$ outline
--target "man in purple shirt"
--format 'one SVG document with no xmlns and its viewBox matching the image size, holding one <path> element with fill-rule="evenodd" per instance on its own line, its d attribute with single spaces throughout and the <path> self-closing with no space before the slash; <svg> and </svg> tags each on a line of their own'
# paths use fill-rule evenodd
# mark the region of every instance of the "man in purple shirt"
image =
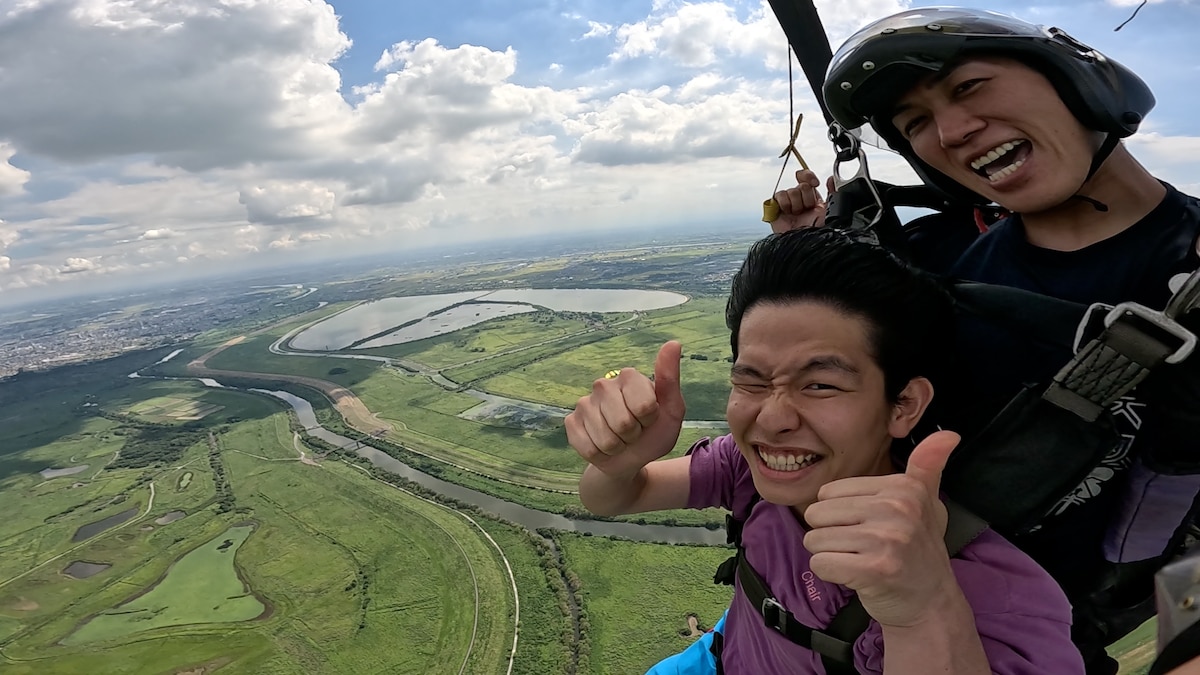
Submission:
<svg viewBox="0 0 1200 675">
<path fill-rule="evenodd" d="M 802 624 L 821 631 L 855 593 L 873 621 L 853 645 L 853 667 L 860 672 L 890 674 L 1083 673 L 1083 662 L 1070 640 L 1070 608 L 1059 586 L 1024 553 L 988 530 L 950 559 L 943 539 L 948 515 L 939 497 L 940 473 L 958 438 L 950 432 L 936 432 L 913 449 L 905 471 L 898 472 L 890 452 L 894 442 L 905 442 L 927 407 L 953 335 L 952 309 L 942 290 L 881 249 L 828 230 L 806 230 L 771 236 L 754 246 L 734 281 L 726 315 L 735 359 L 727 415 L 732 435 L 699 444 L 685 457 L 662 460 L 678 439 L 685 408 L 679 385 L 680 344 L 668 341 L 658 353 L 653 381 L 630 368 L 613 379 L 601 379 L 565 420 L 569 442 L 589 464 L 580 480 L 580 500 L 596 514 L 615 515 L 664 509 L 720 506 L 742 513 L 753 504 L 742 534 L 746 558 L 774 596 Z M 718 666 L 725 673 L 824 673 L 820 656 L 767 626 L 739 579 L 726 621 Z"/>
</svg>

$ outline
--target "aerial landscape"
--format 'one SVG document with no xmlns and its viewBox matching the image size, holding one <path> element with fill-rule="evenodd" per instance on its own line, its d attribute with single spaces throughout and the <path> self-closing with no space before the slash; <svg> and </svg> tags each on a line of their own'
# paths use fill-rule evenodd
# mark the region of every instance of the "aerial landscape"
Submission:
<svg viewBox="0 0 1200 675">
<path fill-rule="evenodd" d="M 169 330 L 160 344 L 104 359 L 23 371 L 0 382 L 0 484 L 8 516 L 0 526 L 0 651 L 8 672 L 265 673 L 280 672 L 639 673 L 718 619 L 731 591 L 708 580 L 726 555 L 721 512 L 662 512 L 632 519 L 596 520 L 581 507 L 575 491 L 582 463 L 566 444 L 561 418 L 609 367 L 647 367 L 662 340 L 682 339 L 687 424 L 677 452 L 701 436 L 722 434 L 729 351 L 723 320 L 724 291 L 753 235 L 692 236 L 514 260 L 451 262 L 440 259 L 405 270 L 381 269 L 351 277 L 244 289 L 246 315 L 180 340 Z"/>
<path fill-rule="evenodd" d="M 120 663 L 138 663 L 137 672 L 632 672 L 686 646 L 687 635 L 717 619 L 730 594 L 707 580 L 726 554 L 721 513 L 667 513 L 613 522 L 590 519 L 574 495 L 581 463 L 565 442 L 560 418 L 610 365 L 645 367 L 662 339 L 679 338 L 686 342 L 690 440 L 722 432 L 728 341 L 722 324 L 723 290 L 751 238 L 743 235 L 726 242 L 693 237 L 608 251 L 454 265 L 441 260 L 403 275 L 385 269 L 351 279 L 243 290 L 258 302 L 245 317 L 178 342 L 169 331 L 161 345 L 83 364 L 24 370 L 0 383 L 3 492 L 10 516 L 0 528 L 6 553 L 0 568 L 0 648 L 9 672 L 115 672 Z"/>
<path fill-rule="evenodd" d="M 933 8 L 934 0 L 443 0 L 441 3 L 345 0 L 20 0 L 0 10 L 0 675 L 637 675 L 712 634 L 734 590 L 712 582 L 734 551 L 726 532 L 727 512 L 714 508 L 596 516 L 580 502 L 579 485 L 586 461 L 570 445 L 564 421 L 604 377 L 630 367 L 650 375 L 664 341 L 679 340 L 682 397 L 687 405 L 678 441 L 667 457 L 682 457 L 697 440 L 726 434 L 733 359 L 726 319 L 731 284 L 749 249 L 782 221 L 797 228 L 824 222 L 833 176 L 873 179 L 862 206 L 839 199 L 842 219 L 898 225 L 940 207 L 957 214 L 959 194 L 912 190 L 931 208 L 884 203 L 938 174 L 926 172 L 907 130 L 907 156 L 870 134 L 825 124 L 833 116 L 777 7 L 808 5 L 833 50 L 877 17 Z M 1160 189 L 1200 195 L 1200 69 L 1193 64 L 1200 5 L 1189 0 L 994 0 L 989 9 L 1071 27 L 1083 47 L 1119 56 L 1154 92 L 1154 115 L 1133 136 L 1111 134 L 1088 164 L 1061 171 L 1049 161 L 1070 143 L 1100 140 L 1025 119 L 1054 152 L 1005 130 L 996 148 L 964 163 L 927 142 L 980 185 L 965 191 L 972 200 L 1024 168 L 1032 190 L 1080 174 L 1066 203 L 1102 225 L 1137 210 L 1091 198 L 1084 189 L 1109 153 L 1135 152 Z M 1119 675 L 1148 675 L 1157 650 L 1146 560 L 1161 564 L 1174 549 L 1135 559 L 1138 602 L 1087 618 L 1125 635 L 1106 652 L 1119 661 Z M 794 210 L 772 226 L 760 219 L 778 191 L 812 186 L 806 222 Z M 1002 204 L 971 201 L 963 246 L 985 232 Z M 1111 468 L 1097 464 L 1070 497 L 1099 494 Z M 1079 546 L 1105 585 L 1118 576 L 1098 547 Z M 1121 604 L 1116 586 L 1087 586 L 1087 599 Z M 1019 127 L 1009 95 L 994 130 Z M 1129 469 L 1131 434 L 1109 445 Z M 875 59 L 852 62 L 856 76 L 877 78 Z M 940 24 L 912 24 L 917 34 L 953 35 Z M 859 99 L 851 82 L 828 90 Z M 933 480 L 927 503 L 946 498 Z"/>
</svg>

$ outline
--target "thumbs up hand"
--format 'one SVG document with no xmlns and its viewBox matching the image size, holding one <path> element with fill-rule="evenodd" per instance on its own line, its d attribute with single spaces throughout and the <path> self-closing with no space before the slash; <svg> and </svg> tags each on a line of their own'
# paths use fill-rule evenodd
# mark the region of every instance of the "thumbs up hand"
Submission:
<svg viewBox="0 0 1200 675">
<path fill-rule="evenodd" d="M 831 482 L 820 488 L 816 500 L 803 514 L 809 529 L 803 544 L 812 554 L 810 565 L 813 573 L 827 582 L 844 585 L 856 591 L 868 613 L 883 626 L 910 627 L 926 621 L 952 598 L 961 596 L 944 543 L 947 520 L 946 510 L 939 497 L 941 474 L 951 453 L 961 439 L 954 432 L 940 431 L 929 436 L 913 450 L 905 473 L 847 478 Z"/>
<path fill-rule="evenodd" d="M 671 341 L 664 344 L 656 357 L 653 381 L 633 368 L 624 368 L 614 379 L 599 379 L 594 382 L 592 393 L 579 400 L 574 411 L 565 418 L 568 441 L 581 457 L 607 475 L 620 479 L 633 477 L 647 464 L 664 456 L 672 450 L 679 436 L 685 412 L 685 406 L 680 387 L 680 369 L 681 347 L 679 342 Z"/>
</svg>

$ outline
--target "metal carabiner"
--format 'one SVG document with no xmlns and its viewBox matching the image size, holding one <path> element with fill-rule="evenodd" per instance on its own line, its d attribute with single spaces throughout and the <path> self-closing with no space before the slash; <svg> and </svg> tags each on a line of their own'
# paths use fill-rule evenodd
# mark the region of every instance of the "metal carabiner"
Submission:
<svg viewBox="0 0 1200 675">
<path fill-rule="evenodd" d="M 833 167 L 833 179 L 834 191 L 829 197 L 825 225 L 879 244 L 875 228 L 883 218 L 885 209 L 883 200 L 870 174 L 866 155 L 858 140 L 835 123 L 830 126 L 829 137 L 838 150 Z M 858 161 L 858 170 L 848 178 L 841 173 L 842 164 L 849 161 Z"/>
</svg>

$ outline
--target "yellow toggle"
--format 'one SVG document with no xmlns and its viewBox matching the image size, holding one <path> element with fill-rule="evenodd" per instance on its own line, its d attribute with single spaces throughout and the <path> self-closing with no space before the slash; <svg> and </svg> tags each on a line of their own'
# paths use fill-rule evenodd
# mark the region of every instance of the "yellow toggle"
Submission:
<svg viewBox="0 0 1200 675">
<path fill-rule="evenodd" d="M 775 187 L 777 192 L 787 165 L 788 156 L 794 156 L 804 170 L 809 170 L 807 163 L 797 149 L 795 144 L 799 134 L 804 114 L 799 114 L 797 118 L 788 144 L 779 156 L 785 160 Z M 780 217 L 781 213 L 780 203 L 773 197 L 763 202 L 763 213 L 762 222 L 772 223 Z"/>
</svg>

